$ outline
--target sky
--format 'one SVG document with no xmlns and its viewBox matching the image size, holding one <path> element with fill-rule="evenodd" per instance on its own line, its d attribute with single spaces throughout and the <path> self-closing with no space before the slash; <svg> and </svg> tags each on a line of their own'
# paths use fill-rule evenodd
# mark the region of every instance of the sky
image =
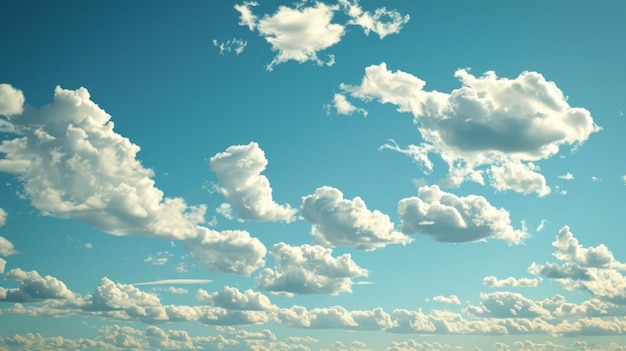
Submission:
<svg viewBox="0 0 626 351">
<path fill-rule="evenodd" d="M 276 1 L 23 1 L 0 2 L 0 223 L 0 350 L 297 350 L 474 351 L 626 350 L 626 244 L 623 221 L 626 186 L 626 87 L 625 3 L 620 1 L 376 1 L 372 0 Z"/>
</svg>

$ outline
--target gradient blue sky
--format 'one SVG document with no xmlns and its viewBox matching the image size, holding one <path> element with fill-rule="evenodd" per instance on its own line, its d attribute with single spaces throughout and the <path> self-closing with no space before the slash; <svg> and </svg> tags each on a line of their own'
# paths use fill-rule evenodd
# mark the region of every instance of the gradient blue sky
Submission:
<svg viewBox="0 0 626 351">
<path fill-rule="evenodd" d="M 40 1 L 0 2 L 0 206 L 0 350 L 82 349 L 367 350 L 626 350 L 626 249 L 622 219 L 626 186 L 625 115 L 626 5 L 618 1 L 361 1 L 357 0 L 286 2 L 174 1 Z"/>
</svg>

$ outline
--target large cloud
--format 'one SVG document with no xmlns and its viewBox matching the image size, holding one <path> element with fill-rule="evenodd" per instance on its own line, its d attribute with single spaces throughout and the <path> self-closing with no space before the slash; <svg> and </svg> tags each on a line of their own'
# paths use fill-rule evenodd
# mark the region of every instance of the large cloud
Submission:
<svg viewBox="0 0 626 351">
<path fill-rule="evenodd" d="M 343 194 L 337 189 L 325 186 L 317 189 L 314 194 L 302 198 L 301 212 L 303 216 L 309 223 L 313 224 L 312 233 L 316 238 L 316 243 L 326 246 L 350 246 L 363 250 L 369 251 L 384 247 L 389 244 L 408 244 L 412 239 L 401 233 L 396 231 L 389 217 L 377 210 L 369 211 L 364 201 L 358 197 L 351 200 L 343 198 Z"/>
<path fill-rule="evenodd" d="M 17 268 L 5 273 L 5 279 L 14 280 L 20 283 L 18 288 L 11 289 L 7 289 L 0 287 L 0 301 L 26 302 L 50 299 L 71 299 L 76 296 L 71 292 L 63 282 L 54 277 L 47 275 L 43 277 L 36 271 L 27 272 Z"/>
<path fill-rule="evenodd" d="M 412 157 L 429 171 L 432 166 L 428 157 L 429 152 L 439 155 L 449 166 L 449 176 L 444 184 L 456 186 L 468 179 L 483 184 L 485 170 L 495 189 L 537 194 L 543 196 L 550 192 L 543 177 L 532 162 L 548 158 L 559 152 L 562 145 L 578 145 L 587 140 L 590 134 L 600 130 L 586 109 L 570 107 L 565 96 L 557 86 L 536 72 L 524 72 L 514 79 L 499 78 L 492 70 L 477 78 L 464 69 L 458 70 L 455 74 L 463 86 L 448 93 L 423 90 L 426 82 L 406 72 L 388 70 L 385 63 L 367 67 L 361 84 L 357 86 L 341 84 L 341 89 L 353 97 L 366 101 L 375 100 L 396 105 L 399 111 L 412 113 L 424 142 L 418 147 L 399 148 L 389 144 L 384 147 L 400 151 Z"/>
<path fill-rule="evenodd" d="M 330 53 L 326 61 L 322 60 L 317 54 L 340 42 L 346 31 L 346 25 L 356 25 L 362 27 L 366 35 L 371 31 L 378 34 L 381 39 L 388 35 L 399 33 L 403 25 L 408 22 L 410 17 L 393 10 L 388 10 L 384 7 L 376 9 L 373 14 L 362 9 L 357 0 L 340 0 L 338 5 L 328 5 L 321 2 L 315 2 L 312 6 L 308 6 L 304 3 L 299 4 L 292 8 L 281 5 L 273 15 L 267 14 L 260 19 L 253 12 L 253 7 L 258 6 L 258 2 L 246 1 L 233 7 L 240 13 L 240 25 L 247 26 L 252 32 L 256 29 L 261 36 L 272 46 L 272 50 L 278 52 L 277 56 L 265 67 L 271 71 L 275 65 L 291 60 L 301 63 L 311 61 L 317 64 L 330 66 L 334 64 L 334 56 Z M 332 23 L 334 14 L 341 9 L 350 18 L 346 24 Z"/>
<path fill-rule="evenodd" d="M 516 230 L 511 226 L 509 214 L 506 210 L 493 207 L 484 197 L 473 195 L 461 197 L 442 191 L 437 185 L 419 187 L 418 196 L 400 200 L 398 204 L 398 212 L 401 217 L 402 231 L 407 234 L 417 233 L 431 235 L 435 240 L 445 242 L 465 242 L 483 240 L 490 238 L 502 240 L 511 244 L 518 244 L 528 235 L 522 230 Z"/>
<path fill-rule="evenodd" d="M 230 230 L 219 232 L 203 227 L 199 227 L 199 232 L 197 238 L 185 240 L 185 249 L 196 259 L 203 263 L 208 270 L 249 276 L 254 271 L 264 266 L 265 262 L 264 257 L 268 251 L 258 238 L 251 237 L 248 232 L 237 230 Z"/>
<path fill-rule="evenodd" d="M 18 137 L 2 141 L 0 145 L 0 171 L 16 174 L 25 182 L 24 190 L 30 198 L 32 205 L 47 215 L 84 221 L 98 229 L 116 235 L 135 234 L 180 239 L 196 236 L 196 225 L 204 220 L 205 206 L 188 206 L 182 198 L 164 198 L 163 192 L 154 186 L 153 171 L 144 167 L 135 157 L 140 148 L 113 130 L 114 126 L 110 115 L 91 100 L 87 89 L 67 90 L 56 87 L 53 102 L 39 110 L 27 107 L 22 114 L 8 118 Z"/>
<path fill-rule="evenodd" d="M 237 145 L 231 146 L 224 151 L 210 158 L 210 167 L 217 176 L 221 186 L 219 189 L 229 203 L 235 206 L 239 218 L 248 220 L 265 221 L 291 221 L 297 211 L 288 205 L 280 205 L 273 201 L 269 179 L 260 173 L 266 168 L 268 162 L 263 151 L 256 142 L 252 142 L 247 145 Z"/>
<path fill-rule="evenodd" d="M 352 291 L 351 287 L 354 283 L 352 279 L 358 277 L 368 277 L 368 271 L 358 266 L 352 259 L 350 254 L 345 254 L 338 257 L 332 257 L 332 250 L 316 245 L 290 246 L 282 242 L 275 245 L 270 252 L 275 260 L 275 269 L 266 268 L 260 272 L 257 281 L 259 288 L 270 291 L 303 294 L 327 294 L 336 295 L 340 293 Z"/>
</svg>

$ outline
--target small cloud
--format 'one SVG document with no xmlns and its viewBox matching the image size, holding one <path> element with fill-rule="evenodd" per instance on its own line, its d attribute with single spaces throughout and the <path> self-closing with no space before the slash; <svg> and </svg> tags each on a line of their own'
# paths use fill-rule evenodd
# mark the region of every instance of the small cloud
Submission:
<svg viewBox="0 0 626 351">
<path fill-rule="evenodd" d="M 228 53 L 233 52 L 237 55 L 241 54 L 244 50 L 247 45 L 247 41 L 242 39 L 234 38 L 225 42 L 220 42 L 214 38 L 212 42 L 215 47 L 218 47 L 220 55 L 224 55 L 224 53 Z"/>
<path fill-rule="evenodd" d="M 546 221 L 548 220 L 542 219 L 540 223 L 537 227 L 535 231 L 538 232 L 539 232 L 544 229 L 545 224 L 549 221 Z"/>
<path fill-rule="evenodd" d="M 559 175 L 558 178 L 561 179 L 567 180 L 571 180 L 575 179 L 573 175 L 574 174 L 572 174 L 568 172 L 569 173 L 567 173 L 563 175 Z"/>
<path fill-rule="evenodd" d="M 624 114 L 621 110 L 619 111 L 618 112 L 618 117 L 620 117 L 624 116 Z"/>
<path fill-rule="evenodd" d="M 207 284 L 212 282 L 212 280 L 206 279 L 166 279 L 164 280 L 152 281 L 146 282 L 142 282 L 131 284 L 136 286 L 147 285 L 184 285 L 203 284 Z"/>
<path fill-rule="evenodd" d="M 351 115 L 354 111 L 361 113 L 366 118 L 368 113 L 364 108 L 358 108 L 351 104 L 343 94 L 338 94 L 334 94 L 333 101 L 333 105 L 338 114 L 347 115 Z"/>
<path fill-rule="evenodd" d="M 169 287 L 165 290 L 168 292 L 172 294 L 187 294 L 188 292 L 188 290 L 184 288 Z"/>
<path fill-rule="evenodd" d="M 162 251 L 160 252 L 159 252 L 155 255 L 149 255 L 146 259 L 145 257 L 144 262 L 149 263 L 153 265 L 164 265 L 168 262 L 169 258 L 173 256 L 174 255 L 166 251 Z"/>
<path fill-rule="evenodd" d="M 596 176 L 592 176 L 591 178 L 592 182 L 599 182 L 603 180 L 602 178 Z"/>
<path fill-rule="evenodd" d="M 91 249 L 95 246 L 91 243 L 85 243 L 84 246 L 86 249 Z"/>
<path fill-rule="evenodd" d="M 438 295 L 439 296 L 434 296 L 431 301 L 449 304 L 461 304 L 460 300 L 459 299 L 456 295 L 452 295 L 449 297 Z"/>
</svg>

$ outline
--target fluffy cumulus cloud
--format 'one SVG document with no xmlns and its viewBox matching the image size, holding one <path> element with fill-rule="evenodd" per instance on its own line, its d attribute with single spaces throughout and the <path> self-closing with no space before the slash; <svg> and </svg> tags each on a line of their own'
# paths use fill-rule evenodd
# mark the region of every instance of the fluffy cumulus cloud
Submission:
<svg viewBox="0 0 626 351">
<path fill-rule="evenodd" d="M 529 268 L 529 272 L 552 280 L 569 290 L 579 289 L 591 293 L 594 297 L 622 305 L 626 305 L 626 276 L 622 273 L 626 268 L 626 264 L 617 260 L 609 249 L 603 244 L 593 247 L 584 247 L 576 239 L 568 226 L 564 226 L 559 231 L 552 245 L 557 249 L 553 254 L 562 263 L 550 262 L 543 264 L 533 263 Z"/>
<path fill-rule="evenodd" d="M 2 83 L 0 86 L 0 115 L 9 116 L 23 113 L 23 107 L 25 100 L 24 96 L 22 91 L 11 86 L 11 85 Z M 3 125 L 0 119 L 0 126 Z"/>
<path fill-rule="evenodd" d="M 38 110 L 27 108 L 21 114 L 10 116 L 9 121 L 18 137 L 5 140 L 0 144 L 0 171 L 16 174 L 24 181 L 24 189 L 33 206 L 46 215 L 75 219 L 86 222 L 98 229 L 116 235 L 131 234 L 182 239 L 196 236 L 196 225 L 204 220 L 205 206 L 188 206 L 182 198 L 165 198 L 162 191 L 155 187 L 153 171 L 144 167 L 135 157 L 140 148 L 115 131 L 111 116 L 90 99 L 90 95 L 86 89 L 68 90 L 56 87 L 54 97 L 54 102 Z"/>
<path fill-rule="evenodd" d="M 342 94 L 336 93 L 333 98 L 333 106 L 337 113 L 345 115 L 350 115 L 355 112 L 362 113 L 365 118 L 368 113 L 365 109 L 356 107 L 349 102 L 346 98 L 346 96 Z"/>
<path fill-rule="evenodd" d="M 303 328 L 324 329 L 330 328 L 364 330 L 383 330 L 396 326 L 390 314 L 386 313 L 382 308 L 375 308 L 372 310 L 358 310 L 350 311 L 341 306 L 333 306 L 326 308 L 315 308 L 310 310 L 301 306 L 296 305 L 289 308 L 284 308 L 277 311 L 276 316 L 277 321 L 288 326 Z"/>
<path fill-rule="evenodd" d="M 274 269 L 266 268 L 260 272 L 257 281 L 259 288 L 270 291 L 303 294 L 328 294 L 335 295 L 346 292 L 352 292 L 353 278 L 368 276 L 368 271 L 358 266 L 352 259 L 350 254 L 346 254 L 336 257 L 332 257 L 332 250 L 316 245 L 291 246 L 282 242 L 275 245 L 270 252 L 274 256 L 275 264 Z"/>
<path fill-rule="evenodd" d="M 26 302 L 50 299 L 73 299 L 75 294 L 71 292 L 63 282 L 54 277 L 47 275 L 43 277 L 36 271 L 27 272 L 17 268 L 5 273 L 4 278 L 10 280 L 14 280 L 19 282 L 19 288 L 7 289 L 0 287 L 0 301 L 22 302 Z"/>
<path fill-rule="evenodd" d="M 432 301 L 437 302 L 449 304 L 461 304 L 461 302 L 457 296 L 456 295 L 452 295 L 448 297 L 440 295 L 432 297 Z"/>
<path fill-rule="evenodd" d="M 302 197 L 301 214 L 309 223 L 313 224 L 312 233 L 316 239 L 316 243 L 326 246 L 350 246 L 363 250 L 370 251 L 391 244 L 407 244 L 412 240 L 402 233 L 396 231 L 389 217 L 377 210 L 371 211 L 367 208 L 365 203 L 359 196 L 351 200 L 343 198 L 343 194 L 337 189 L 327 186 L 316 189 L 314 194 Z"/>
<path fill-rule="evenodd" d="M 197 237 L 185 241 L 185 248 L 194 258 L 202 263 L 208 270 L 213 271 L 238 274 L 248 276 L 253 272 L 265 265 L 265 257 L 267 250 L 258 238 L 252 237 L 248 232 L 239 230 L 229 230 L 220 232 L 201 227 Z"/>
<path fill-rule="evenodd" d="M 504 279 L 500 280 L 493 276 L 488 276 L 483 279 L 483 284 L 488 287 L 496 288 L 505 287 L 536 287 L 538 284 L 538 279 L 532 278 L 523 278 L 519 279 L 511 277 Z"/>
<path fill-rule="evenodd" d="M 437 185 L 419 187 L 418 196 L 400 200 L 398 204 L 398 212 L 401 218 L 402 233 L 410 234 L 417 233 L 431 235 L 436 241 L 447 242 L 466 242 L 484 240 L 491 238 L 502 240 L 510 244 L 519 244 L 527 235 L 526 231 L 515 229 L 511 226 L 509 214 L 506 210 L 494 208 L 483 196 L 470 195 L 463 198 L 441 190 Z"/>
<path fill-rule="evenodd" d="M 449 166 L 449 175 L 443 184 L 457 186 L 467 179 L 484 185 L 485 174 L 490 178 L 490 182 L 497 190 L 512 190 L 523 193 L 535 193 L 540 196 L 548 194 L 550 190 L 534 162 L 548 158 L 559 152 L 562 146 L 577 146 L 587 140 L 591 134 L 602 129 L 596 125 L 588 110 L 569 106 L 565 96 L 555 83 L 547 80 L 538 72 L 525 72 L 513 79 L 499 78 L 492 70 L 477 78 L 466 69 L 460 69 L 455 74 L 463 86 L 448 93 L 424 90 L 426 82 L 407 72 L 388 70 L 385 63 L 367 67 L 361 85 L 340 84 L 341 90 L 352 97 L 366 101 L 375 100 L 396 105 L 399 111 L 411 113 L 424 142 L 420 145 L 401 148 L 390 144 L 384 147 L 408 154 L 427 171 L 433 170 L 428 154 L 438 154 Z"/>
<path fill-rule="evenodd" d="M 222 291 L 218 292 L 209 293 L 205 290 L 201 289 L 198 290 L 196 297 L 199 303 L 212 306 L 233 310 L 255 310 L 260 311 L 267 310 L 271 310 L 275 308 L 270 301 L 268 297 L 259 292 L 255 292 L 249 289 L 241 293 L 238 288 L 226 286 Z"/>
<path fill-rule="evenodd" d="M 16 253 L 18 253 L 17 252 L 14 247 L 14 246 L 9 240 L 5 238 L 0 236 L 0 256 L 4 256 L 4 257 L 12 255 Z"/>
<path fill-rule="evenodd" d="M 268 162 L 263 151 L 256 142 L 252 142 L 247 145 L 232 145 L 223 152 L 217 154 L 210 159 L 211 170 L 216 174 L 220 185 L 219 190 L 224 196 L 226 200 L 235 207 L 238 217 L 245 220 L 266 221 L 291 221 L 297 210 L 292 208 L 288 205 L 280 205 L 273 201 L 269 179 L 260 173 L 266 168 Z"/>
<path fill-rule="evenodd" d="M 396 11 L 379 8 L 372 13 L 361 8 L 357 0 L 350 1 L 340 0 L 337 5 L 330 5 L 319 2 L 309 5 L 302 3 L 294 7 L 280 6 L 274 14 L 266 14 L 260 18 L 254 14 L 254 7 L 259 6 L 257 2 L 248 1 L 234 6 L 240 15 L 240 25 L 246 26 L 252 31 L 256 30 L 271 46 L 272 50 L 277 52 L 276 57 L 265 67 L 271 71 L 278 64 L 292 60 L 300 63 L 310 61 L 320 65 L 330 66 L 334 64 L 334 55 L 329 53 L 325 61 L 317 54 L 339 43 L 346 32 L 346 25 L 356 25 L 362 27 L 366 34 L 373 32 L 379 35 L 381 39 L 388 35 L 398 33 L 409 20 L 409 15 L 403 15 Z M 348 22 L 343 24 L 333 22 L 333 17 L 337 11 L 343 11 L 349 18 Z"/>
</svg>

